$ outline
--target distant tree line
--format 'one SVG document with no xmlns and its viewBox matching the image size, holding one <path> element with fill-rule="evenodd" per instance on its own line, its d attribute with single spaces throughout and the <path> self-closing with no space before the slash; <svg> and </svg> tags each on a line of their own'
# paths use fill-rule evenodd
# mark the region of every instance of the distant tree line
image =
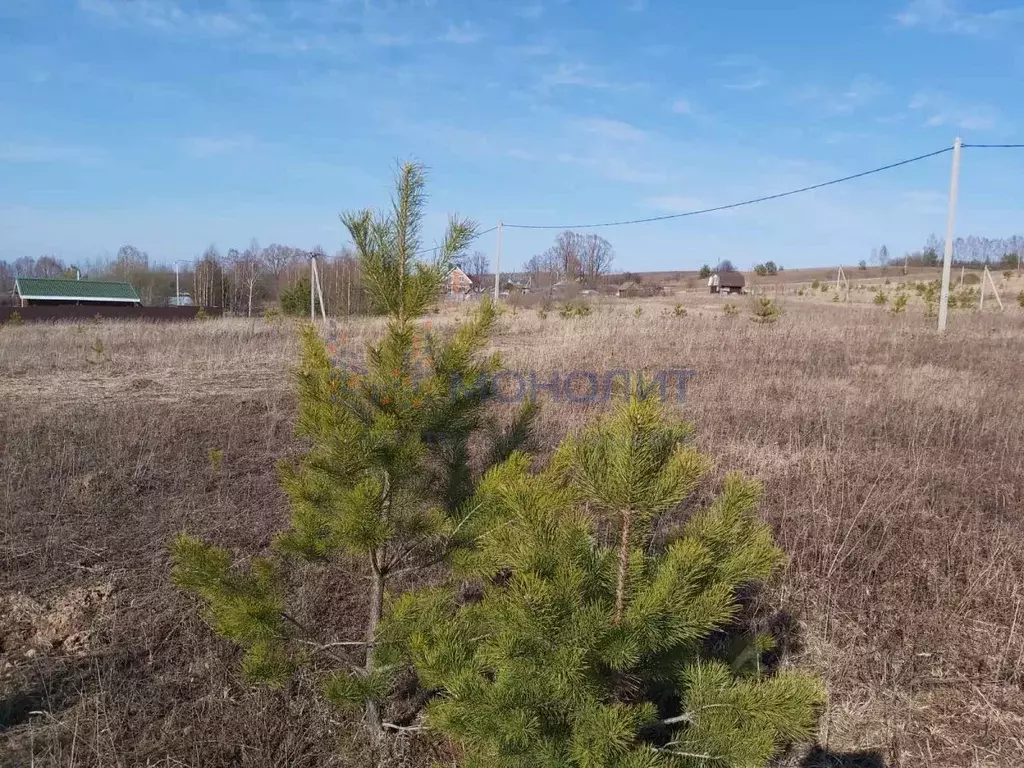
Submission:
<svg viewBox="0 0 1024 768">
<path fill-rule="evenodd" d="M 215 245 L 209 246 L 197 261 L 179 261 L 176 282 L 174 264 L 152 264 L 148 252 L 132 245 L 122 245 L 114 258 L 69 265 L 53 255 L 0 262 L 0 297 L 10 297 L 16 277 L 58 277 L 131 282 L 145 305 L 165 305 L 176 293 L 189 294 L 197 305 L 223 308 L 227 313 L 250 316 L 291 296 L 282 309 L 303 315 L 309 308 L 309 260 L 312 253 L 317 253 L 321 283 L 328 312 L 338 315 L 367 313 L 369 307 L 357 262 L 350 251 L 342 250 L 331 256 L 318 247 L 312 251 L 279 244 L 261 247 L 255 239 L 245 249 L 231 248 L 222 253 Z"/>
<path fill-rule="evenodd" d="M 604 276 L 608 274 L 614 261 L 615 253 L 611 244 L 604 238 L 594 234 L 587 235 L 567 230 L 558 235 L 554 244 L 542 253 L 531 257 L 524 266 L 524 270 L 532 277 L 535 286 L 551 285 L 562 280 L 576 282 L 585 288 L 596 289 Z"/>
<path fill-rule="evenodd" d="M 980 268 L 987 265 L 991 268 L 1010 269 L 1017 269 L 1024 254 L 1024 235 L 1015 235 L 1004 238 L 993 238 L 972 235 L 956 238 L 953 242 L 952 265 L 973 268 Z M 927 239 L 923 247 L 900 256 L 891 257 L 886 245 L 872 251 L 871 263 L 884 267 L 892 266 L 935 267 L 942 265 L 945 244 L 945 240 L 932 234 Z M 867 268 L 867 261 L 861 261 L 861 268 Z"/>
</svg>

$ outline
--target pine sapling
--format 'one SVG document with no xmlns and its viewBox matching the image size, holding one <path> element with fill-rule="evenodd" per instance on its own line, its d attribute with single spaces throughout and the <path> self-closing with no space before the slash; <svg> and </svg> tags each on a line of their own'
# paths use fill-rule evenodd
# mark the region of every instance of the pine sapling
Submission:
<svg viewBox="0 0 1024 768">
<path fill-rule="evenodd" d="M 493 423 L 487 412 L 492 375 L 500 361 L 483 353 L 497 313 L 489 299 L 447 340 L 426 333 L 419 320 L 436 300 L 453 256 L 466 250 L 475 233 L 473 222 L 452 219 L 436 260 L 426 265 L 417 260 L 425 198 L 423 168 L 409 163 L 399 170 L 392 210 L 384 215 L 363 211 L 343 217 L 356 249 L 371 308 L 388 318 L 382 339 L 368 347 L 365 374 L 338 368 L 315 325 L 303 326 L 297 379 L 299 407 L 296 430 L 306 449 L 297 463 L 282 466 L 282 486 L 291 501 L 291 526 L 275 539 L 273 556 L 257 559 L 249 569 L 234 568 L 230 552 L 185 535 L 175 543 L 174 581 L 202 599 L 214 629 L 244 648 L 243 670 L 250 679 L 281 686 L 298 667 L 310 665 L 310 653 L 320 653 L 335 669 L 323 683 L 327 698 L 342 707 L 361 707 L 374 745 L 388 726 L 380 711 L 392 683 L 391 669 L 377 662 L 378 631 L 389 586 L 396 575 L 444 562 L 476 535 L 473 499 L 482 471 L 504 460 L 530 438 L 534 406 L 528 402 L 504 430 Z M 315 628 L 298 613 L 287 610 L 283 573 L 306 562 L 338 567 L 355 562 L 368 576 L 367 617 L 362 639 L 338 640 Z M 353 659 L 352 649 L 361 649 L 361 658 Z"/>
<path fill-rule="evenodd" d="M 406 593 L 396 602 L 381 631 L 381 654 L 389 664 L 411 664 L 429 700 L 421 724 L 452 739 L 463 768 L 522 768 L 532 766 L 666 768 L 684 766 L 765 766 L 789 743 L 811 738 L 824 697 L 820 681 L 791 671 L 768 676 L 759 657 L 774 644 L 766 635 L 725 640 L 740 610 L 740 593 L 771 578 L 785 559 L 755 511 L 760 486 L 735 474 L 727 476 L 722 493 L 710 507 L 695 511 L 683 526 L 664 530 L 662 515 L 689 497 L 709 468 L 709 460 L 689 445 L 690 427 L 668 423 L 642 386 L 634 386 L 630 397 L 604 422 L 561 445 L 544 471 L 534 474 L 528 456 L 518 453 L 486 475 L 476 497 L 487 531 L 459 564 L 450 585 Z"/>
</svg>

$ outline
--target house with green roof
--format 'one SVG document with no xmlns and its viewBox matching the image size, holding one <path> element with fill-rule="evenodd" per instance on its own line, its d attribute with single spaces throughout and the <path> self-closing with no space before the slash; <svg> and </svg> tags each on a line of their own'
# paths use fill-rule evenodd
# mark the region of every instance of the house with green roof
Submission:
<svg viewBox="0 0 1024 768">
<path fill-rule="evenodd" d="M 123 306 L 141 306 L 141 299 L 131 284 L 126 282 L 115 282 L 52 278 L 35 278 L 15 277 L 14 304 L 19 307 L 64 305 Z"/>
</svg>

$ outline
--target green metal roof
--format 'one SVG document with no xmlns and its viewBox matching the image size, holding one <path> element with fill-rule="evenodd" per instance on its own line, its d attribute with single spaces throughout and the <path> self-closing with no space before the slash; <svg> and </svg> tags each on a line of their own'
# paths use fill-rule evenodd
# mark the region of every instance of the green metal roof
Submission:
<svg viewBox="0 0 1024 768">
<path fill-rule="evenodd" d="M 50 278 L 19 278 L 15 282 L 16 292 L 22 299 L 43 300 L 116 301 L 141 303 L 141 299 L 131 284 L 126 282 L 111 282 Z"/>
</svg>

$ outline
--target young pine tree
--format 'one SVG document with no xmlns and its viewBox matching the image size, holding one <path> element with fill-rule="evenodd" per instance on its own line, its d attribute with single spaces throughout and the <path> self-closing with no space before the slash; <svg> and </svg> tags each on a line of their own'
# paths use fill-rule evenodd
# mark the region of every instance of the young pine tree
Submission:
<svg viewBox="0 0 1024 768">
<path fill-rule="evenodd" d="M 334 365 L 316 328 L 310 324 L 302 330 L 297 432 L 307 449 L 299 462 L 282 470 L 282 484 L 291 502 L 291 526 L 276 539 L 272 556 L 254 560 L 248 569 L 233 567 L 231 553 L 190 536 L 181 536 L 174 545 L 175 583 L 201 598 L 213 627 L 244 650 L 242 668 L 248 679 L 281 686 L 298 666 L 311 665 L 310 653 L 341 645 L 360 647 L 362 656 L 354 661 L 329 652 L 337 667 L 323 683 L 327 697 L 340 704 L 360 703 L 374 742 L 385 726 L 380 709 L 391 684 L 390 670 L 376 663 L 377 634 L 389 584 L 396 574 L 441 563 L 476 534 L 475 508 L 471 502 L 483 470 L 503 461 L 529 438 L 534 406 L 528 403 L 504 430 L 496 429 L 486 414 L 490 377 L 499 360 L 482 354 L 497 313 L 488 301 L 446 341 L 425 334 L 418 320 L 438 296 L 452 257 L 464 251 L 475 236 L 473 223 L 452 219 L 436 260 L 428 265 L 417 260 L 424 205 L 424 171 L 415 163 L 400 167 L 391 212 L 376 215 L 368 211 L 342 216 L 357 249 L 365 287 L 374 309 L 388 318 L 384 338 L 368 347 L 366 374 L 347 373 Z M 295 561 L 339 566 L 354 559 L 368 576 L 368 616 L 362 641 L 338 642 L 328 628 L 309 629 L 302 617 L 287 611 L 283 571 Z M 484 455 L 473 456 L 473 445 L 484 445 Z"/>
<path fill-rule="evenodd" d="M 754 636 L 738 646 L 720 641 L 740 609 L 740 591 L 769 579 L 784 562 L 767 526 L 756 518 L 757 484 L 730 474 L 718 499 L 657 545 L 652 531 L 660 516 L 689 496 L 709 467 L 707 459 L 686 444 L 689 428 L 665 424 L 655 401 L 637 389 L 606 422 L 563 444 L 544 473 L 531 474 L 528 459 L 520 452 L 487 475 L 476 498 L 495 525 L 459 563 L 458 586 L 407 593 L 396 603 L 382 632 L 382 654 L 392 663 L 412 663 L 423 687 L 435 693 L 425 712 L 425 724 L 453 739 L 464 768 L 624 768 L 764 766 L 789 743 L 811 737 L 824 693 L 817 679 L 787 671 L 769 677 L 758 662 L 771 638 Z M 610 526 L 614 533 L 606 546 L 598 529 Z"/>
</svg>

